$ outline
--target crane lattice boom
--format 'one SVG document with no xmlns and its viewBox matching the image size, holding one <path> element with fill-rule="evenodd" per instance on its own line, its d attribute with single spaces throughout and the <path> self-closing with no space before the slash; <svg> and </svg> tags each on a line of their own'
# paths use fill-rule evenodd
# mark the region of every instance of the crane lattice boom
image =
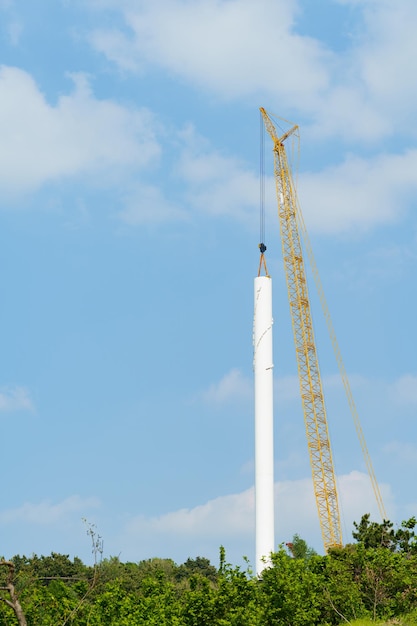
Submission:
<svg viewBox="0 0 417 626">
<path fill-rule="evenodd" d="M 274 166 L 282 247 L 295 345 L 301 394 L 314 489 L 323 541 L 325 549 L 342 545 L 341 525 L 335 476 L 321 379 L 314 335 L 305 270 L 297 219 L 297 203 L 293 180 L 287 158 L 284 142 L 287 138 L 299 131 L 297 125 L 278 138 L 274 125 L 264 109 L 260 109 L 267 130 L 273 140 Z"/>
</svg>

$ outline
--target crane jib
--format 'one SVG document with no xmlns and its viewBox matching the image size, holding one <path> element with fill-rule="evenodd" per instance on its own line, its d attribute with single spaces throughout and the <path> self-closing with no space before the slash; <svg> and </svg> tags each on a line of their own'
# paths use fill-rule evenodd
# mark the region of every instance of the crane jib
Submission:
<svg viewBox="0 0 417 626">
<path fill-rule="evenodd" d="M 307 235 L 304 222 L 297 199 L 284 143 L 291 135 L 298 134 L 299 127 L 295 124 L 279 138 L 275 126 L 265 109 L 260 108 L 265 127 L 273 142 L 275 180 L 282 249 L 294 339 L 300 390 L 315 495 L 321 530 L 325 550 L 342 545 L 341 523 L 335 474 L 324 397 L 314 334 L 300 232 L 305 236 L 309 255 L 333 345 L 357 431 L 381 514 L 385 513 L 379 491 L 354 404 L 323 292 Z"/>
</svg>

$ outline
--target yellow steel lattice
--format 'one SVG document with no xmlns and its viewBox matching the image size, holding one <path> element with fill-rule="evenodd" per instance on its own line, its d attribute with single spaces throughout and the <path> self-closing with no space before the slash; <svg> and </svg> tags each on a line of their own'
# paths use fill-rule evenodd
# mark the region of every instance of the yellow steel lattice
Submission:
<svg viewBox="0 0 417 626">
<path fill-rule="evenodd" d="M 288 163 L 284 142 L 289 136 L 299 132 L 296 125 L 279 138 L 274 126 L 265 110 L 260 108 L 266 128 L 274 143 L 274 167 L 282 247 L 298 367 L 300 387 L 315 496 L 317 505 L 323 541 L 325 549 L 342 545 L 342 534 L 337 492 L 323 392 L 314 336 L 303 256 L 297 219 L 297 201 L 290 169 Z"/>
</svg>

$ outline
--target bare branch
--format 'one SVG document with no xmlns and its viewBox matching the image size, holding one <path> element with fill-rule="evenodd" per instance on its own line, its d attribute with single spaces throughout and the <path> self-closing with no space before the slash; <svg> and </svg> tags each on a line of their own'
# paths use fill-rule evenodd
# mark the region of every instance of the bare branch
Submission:
<svg viewBox="0 0 417 626">
<path fill-rule="evenodd" d="M 1 589 L 7 591 L 10 597 L 10 601 L 6 598 L 0 597 L 1 600 L 14 611 L 19 624 L 19 626 L 27 626 L 27 622 L 22 608 L 17 594 L 15 588 L 14 584 L 15 566 L 12 561 L 0 560 L 0 566 L 4 566 L 7 567 L 7 582 L 6 586 Z"/>
</svg>

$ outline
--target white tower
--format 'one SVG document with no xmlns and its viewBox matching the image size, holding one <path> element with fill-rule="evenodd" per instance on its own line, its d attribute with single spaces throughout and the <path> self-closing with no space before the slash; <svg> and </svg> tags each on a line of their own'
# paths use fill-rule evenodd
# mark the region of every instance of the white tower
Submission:
<svg viewBox="0 0 417 626">
<path fill-rule="evenodd" d="M 274 475 L 273 432 L 273 354 L 272 331 L 273 320 L 272 315 L 272 280 L 268 275 L 255 277 L 254 286 L 254 326 L 253 333 L 254 367 L 255 415 L 255 511 L 256 533 L 256 572 L 258 576 L 270 565 L 270 554 L 275 551 L 274 536 Z"/>
</svg>

